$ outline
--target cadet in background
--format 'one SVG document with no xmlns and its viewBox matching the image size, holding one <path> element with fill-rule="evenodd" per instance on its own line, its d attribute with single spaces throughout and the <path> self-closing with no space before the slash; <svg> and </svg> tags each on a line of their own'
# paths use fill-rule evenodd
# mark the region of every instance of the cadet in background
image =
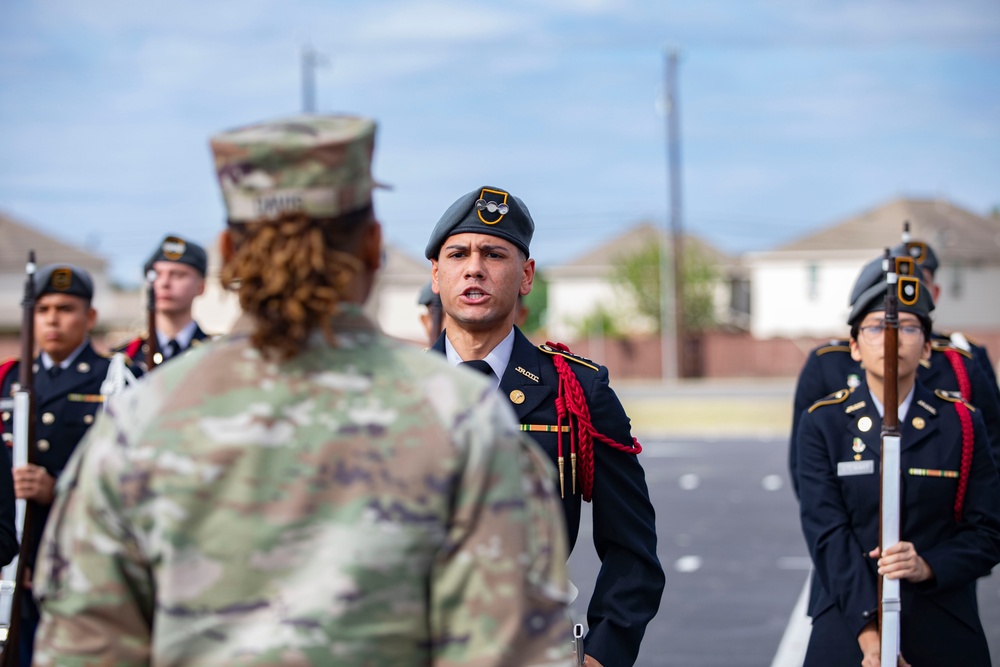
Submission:
<svg viewBox="0 0 1000 667">
<path fill-rule="evenodd" d="M 207 253 L 201 246 L 172 233 L 162 240 L 144 266 L 144 276 L 155 271 L 155 278 L 151 284 L 155 297 L 155 324 L 157 345 L 152 360 L 154 366 L 174 358 L 192 346 L 210 338 L 200 327 L 193 317 L 193 304 L 195 299 L 204 293 L 207 268 Z M 136 364 L 147 370 L 151 367 L 150 358 L 149 331 L 147 333 L 117 347 L 116 351 L 122 352 Z"/>
<path fill-rule="evenodd" d="M 944 335 L 932 332 L 930 341 L 932 353 L 928 359 L 922 360 L 917 372 L 924 386 L 960 392 L 964 399 L 976 406 L 983 417 L 994 458 L 1000 464 L 1000 393 L 984 350 L 980 347 L 978 353 L 971 347 L 964 349 L 952 343 L 951 338 L 966 340 L 961 334 Z M 798 453 L 796 442 L 800 419 L 804 411 L 817 400 L 843 387 L 857 387 L 864 375 L 860 363 L 852 358 L 848 340 L 833 340 L 811 351 L 797 381 L 793 405 L 793 418 L 789 449 L 789 465 L 794 491 L 798 493 L 797 481 Z M 932 280 L 939 263 L 931 247 L 919 242 L 911 242 L 894 247 L 891 252 L 893 256 L 911 255 L 923 271 L 923 278 L 932 298 L 940 293 L 940 288 Z M 860 279 L 855 285 L 849 305 L 854 303 L 859 295 Z M 868 264 L 872 266 L 882 261 L 878 259 Z"/>
<path fill-rule="evenodd" d="M 40 540 L 55 494 L 56 481 L 60 478 L 73 451 L 93 423 L 105 399 L 101 389 L 111 365 L 111 360 L 95 351 L 91 345 L 90 334 L 97 322 L 97 312 L 91 305 L 94 292 L 92 278 L 82 269 L 68 264 L 55 264 L 40 268 L 35 275 L 36 306 L 34 318 L 35 340 L 38 355 L 34 360 L 35 432 L 39 464 L 22 466 L 12 471 L 15 495 L 34 504 L 30 534 L 23 536 L 29 543 L 23 584 L 30 592 L 32 574 Z M 37 607 L 31 595 L 24 595 L 22 599 L 19 653 L 20 665 L 32 665 L 32 647 L 39 616 Z M 13 395 L 21 360 L 12 359 L 0 364 L 0 390 L 5 398 Z M 3 436 L 9 458 L 14 426 L 12 410 L 4 409 L 2 413 Z"/>
<path fill-rule="evenodd" d="M 817 402 L 802 415 L 797 440 L 799 450 L 798 485 L 802 527 L 815 569 L 809 607 L 812 626 L 804 667 L 835 665 L 880 665 L 877 619 L 879 575 L 901 580 L 900 599 L 901 656 L 911 665 L 989 666 L 989 650 L 977 610 L 976 581 L 1000 561 L 1000 483 L 979 412 L 957 393 L 925 386 L 917 369 L 931 354 L 931 312 L 934 306 L 928 290 L 921 287 L 912 304 L 899 303 L 898 406 L 884 406 L 884 302 L 887 286 L 879 258 L 865 266 L 854 290 L 855 298 L 850 316 L 849 354 L 864 367 L 856 387 L 844 387 Z M 901 450 L 900 542 L 879 552 L 880 436 L 885 408 L 898 410 Z"/>
</svg>

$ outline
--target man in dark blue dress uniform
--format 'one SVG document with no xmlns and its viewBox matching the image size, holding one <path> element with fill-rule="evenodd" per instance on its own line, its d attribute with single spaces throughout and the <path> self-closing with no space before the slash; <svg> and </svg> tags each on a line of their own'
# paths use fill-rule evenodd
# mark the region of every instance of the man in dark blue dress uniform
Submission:
<svg viewBox="0 0 1000 667">
<path fill-rule="evenodd" d="M 26 581 L 30 582 L 32 568 L 50 507 L 54 499 L 56 481 L 77 445 L 91 425 L 103 403 L 102 387 L 112 361 L 92 348 L 89 335 L 96 323 L 97 313 L 92 307 L 93 281 L 87 272 L 75 266 L 58 264 L 44 267 L 36 273 L 35 340 L 39 353 L 34 362 L 34 377 L 37 462 L 16 468 L 13 472 L 15 495 L 32 503 L 31 533 L 24 536 L 29 545 L 25 567 Z M 30 665 L 33 639 L 38 620 L 38 609 L 30 595 L 24 595 L 21 612 L 20 659 L 22 665 Z M 20 360 L 13 359 L 0 365 L 0 386 L 4 398 L 12 397 L 17 383 Z M 3 439 L 7 445 L 8 457 L 13 439 L 13 414 L 5 408 L 2 415 Z"/>
<path fill-rule="evenodd" d="M 463 363 L 492 377 L 501 393 L 508 397 L 521 425 L 550 456 L 561 493 L 571 549 L 577 540 L 582 501 L 593 501 L 594 544 L 602 564 L 588 610 L 589 631 L 585 640 L 587 666 L 633 666 L 646 626 L 658 610 L 665 578 L 656 553 L 655 518 L 642 468 L 636 457 L 641 448 L 631 435 L 629 419 L 609 383 L 607 369 L 556 344 L 533 346 L 514 323 L 519 297 L 530 293 L 535 267 L 528 250 L 535 224 L 523 202 L 503 189 L 483 186 L 458 199 L 444 214 L 431 234 L 425 253 L 432 263 L 432 288 L 440 295 L 448 326 L 432 347 L 457 365 Z"/>
<path fill-rule="evenodd" d="M 193 301 L 204 292 L 207 267 L 207 253 L 201 246 L 176 235 L 167 235 L 144 265 L 144 274 L 155 271 L 155 278 L 152 284 L 155 295 L 155 317 L 158 352 L 154 353 L 154 363 L 158 365 L 175 357 L 195 344 L 210 338 L 200 327 L 193 317 Z M 148 333 L 116 348 L 143 369 L 148 369 L 149 342 Z"/>
</svg>

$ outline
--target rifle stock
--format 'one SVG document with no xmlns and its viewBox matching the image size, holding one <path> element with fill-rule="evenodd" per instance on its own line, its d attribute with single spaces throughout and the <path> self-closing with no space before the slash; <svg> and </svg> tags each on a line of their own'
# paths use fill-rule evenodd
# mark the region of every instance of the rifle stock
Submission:
<svg viewBox="0 0 1000 667">
<path fill-rule="evenodd" d="M 35 438 L 34 352 L 34 323 L 35 295 L 34 276 L 36 267 L 34 251 L 30 250 L 26 267 L 26 279 L 22 304 L 21 352 L 19 368 L 18 388 L 14 397 L 14 423 L 13 464 L 15 468 L 36 462 L 38 454 Z M 14 584 L 9 615 L 10 622 L 0 661 L 1 667 L 16 667 L 19 663 L 19 645 L 21 630 L 21 609 L 24 596 L 27 561 L 31 546 L 31 528 L 36 510 L 35 502 L 18 499 L 16 503 L 16 525 L 20 548 L 16 562 L 7 567 L 15 570 Z"/>
<path fill-rule="evenodd" d="M 159 364 L 162 357 L 159 347 L 158 337 L 156 331 L 156 308 L 155 285 L 156 274 L 155 270 L 151 269 L 146 273 L 147 287 L 147 323 L 146 358 L 146 370 L 151 370 Z"/>
</svg>

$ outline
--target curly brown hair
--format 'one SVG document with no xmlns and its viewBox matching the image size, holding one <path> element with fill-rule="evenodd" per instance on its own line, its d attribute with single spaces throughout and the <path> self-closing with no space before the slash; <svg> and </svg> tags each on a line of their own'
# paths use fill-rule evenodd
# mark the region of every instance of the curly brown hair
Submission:
<svg viewBox="0 0 1000 667">
<path fill-rule="evenodd" d="M 333 219 L 315 219 L 296 212 L 286 213 L 276 219 L 239 223 L 230 221 L 228 225 L 234 248 L 233 255 L 223 268 L 220 277 L 224 288 L 237 290 L 242 310 L 256 320 L 250 342 L 266 356 L 287 360 L 301 352 L 314 331 L 320 330 L 330 343 L 335 344 L 329 320 L 344 300 L 353 281 L 365 268 L 357 253 L 362 230 L 373 218 L 372 208 L 368 207 Z"/>
</svg>

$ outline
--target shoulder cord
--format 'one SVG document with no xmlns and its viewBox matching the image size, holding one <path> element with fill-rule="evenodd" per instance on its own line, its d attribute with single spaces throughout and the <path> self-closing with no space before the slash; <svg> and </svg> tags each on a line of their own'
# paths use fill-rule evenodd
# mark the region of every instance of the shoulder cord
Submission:
<svg viewBox="0 0 1000 667">
<path fill-rule="evenodd" d="M 144 341 L 141 335 L 129 343 L 124 352 L 124 353 L 130 360 L 134 361 Z"/>
<path fill-rule="evenodd" d="M 971 414 L 967 405 L 963 401 L 953 403 L 960 420 L 962 432 L 962 453 L 959 478 L 954 508 L 955 523 L 961 522 L 965 497 L 971 468 L 974 444 L 974 433 Z"/>
<path fill-rule="evenodd" d="M 960 401 L 954 403 L 961 424 L 963 444 L 959 478 L 954 508 L 954 514 L 956 523 L 961 521 L 968 481 L 971 469 L 974 441 L 974 433 L 972 423 L 971 414 L 964 402 Z M 964 401 L 971 401 L 971 383 L 961 355 L 957 350 L 949 348 L 943 351 L 952 367 L 959 387 L 959 391 Z"/>
<path fill-rule="evenodd" d="M 959 386 L 959 390 L 963 399 L 968 402 L 971 402 L 971 385 L 967 371 L 963 362 L 962 357 L 958 351 L 953 349 L 946 349 L 944 353 L 952 367 Z"/>
<path fill-rule="evenodd" d="M 571 464 L 577 457 L 578 448 L 582 499 L 588 503 L 592 500 L 594 473 L 593 441 L 595 437 L 603 443 L 621 451 L 637 455 L 642 451 L 642 447 L 633 436 L 633 446 L 622 445 L 597 432 L 592 423 L 588 403 L 578 379 L 566 360 L 560 354 L 552 356 L 559 378 L 558 396 L 555 402 L 558 418 L 558 449 L 561 456 L 562 448 L 562 427 L 564 418 L 570 428 L 570 440 Z M 573 440 L 572 420 L 576 422 L 577 442 Z M 576 476 L 576 465 L 571 469 Z"/>
</svg>

